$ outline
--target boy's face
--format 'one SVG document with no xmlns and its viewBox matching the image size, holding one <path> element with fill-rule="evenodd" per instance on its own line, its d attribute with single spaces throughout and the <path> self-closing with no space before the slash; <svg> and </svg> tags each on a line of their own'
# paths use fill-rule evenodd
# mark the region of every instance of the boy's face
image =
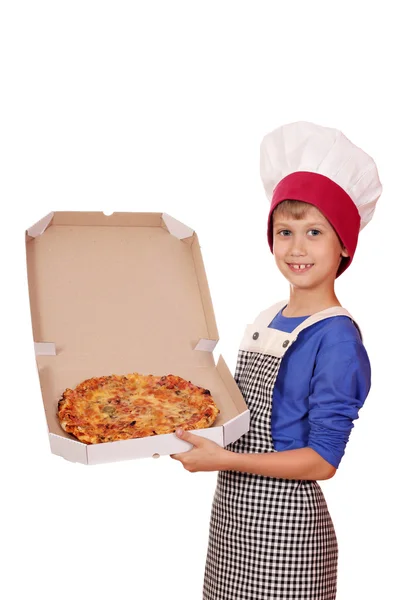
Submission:
<svg viewBox="0 0 400 600">
<path fill-rule="evenodd" d="M 347 250 L 343 249 L 335 230 L 321 212 L 315 207 L 310 207 L 303 219 L 299 220 L 293 218 L 288 215 L 273 215 L 273 252 L 277 266 L 286 279 L 296 287 L 307 288 L 313 288 L 326 283 L 333 283 L 338 269 L 343 256 L 349 256 Z M 301 268 L 292 265 L 312 265 L 311 267 Z"/>
</svg>

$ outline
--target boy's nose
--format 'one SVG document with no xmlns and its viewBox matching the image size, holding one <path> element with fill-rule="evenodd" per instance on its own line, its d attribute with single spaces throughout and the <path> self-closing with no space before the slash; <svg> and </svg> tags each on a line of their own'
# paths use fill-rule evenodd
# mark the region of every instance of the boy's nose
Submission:
<svg viewBox="0 0 400 600">
<path fill-rule="evenodd" d="M 289 254 L 291 256 L 302 256 L 306 255 L 305 241 L 298 240 L 292 242 Z"/>
</svg>

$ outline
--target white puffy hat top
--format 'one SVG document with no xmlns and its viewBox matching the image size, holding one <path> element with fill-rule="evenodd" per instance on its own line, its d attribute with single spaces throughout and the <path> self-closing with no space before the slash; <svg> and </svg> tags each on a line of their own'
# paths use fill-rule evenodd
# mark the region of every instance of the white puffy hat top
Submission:
<svg viewBox="0 0 400 600">
<path fill-rule="evenodd" d="M 329 178 L 345 190 L 357 207 L 361 219 L 360 230 L 372 219 L 376 203 L 382 191 L 382 187 L 380 182 L 376 165 L 373 159 L 361 149 L 352 143 L 343 133 L 336 129 L 321 126 L 308 122 L 302 121 L 284 125 L 265 136 L 261 144 L 261 177 L 267 197 L 272 200 L 274 188 L 285 177 L 294 172 L 302 171 L 319 173 Z"/>
<path fill-rule="evenodd" d="M 287 199 L 300 200 L 315 205 L 331 223 L 352 256 L 339 274 L 350 264 L 356 248 L 358 234 L 372 218 L 377 201 L 381 194 L 382 188 L 375 162 L 370 156 L 352 142 L 339 130 L 318 125 L 310 122 L 301 121 L 284 125 L 272 131 L 264 137 L 261 144 L 260 165 L 261 177 L 267 197 L 271 204 L 268 222 L 268 235 L 270 247 L 272 252 L 272 213 L 277 204 Z"/>
</svg>

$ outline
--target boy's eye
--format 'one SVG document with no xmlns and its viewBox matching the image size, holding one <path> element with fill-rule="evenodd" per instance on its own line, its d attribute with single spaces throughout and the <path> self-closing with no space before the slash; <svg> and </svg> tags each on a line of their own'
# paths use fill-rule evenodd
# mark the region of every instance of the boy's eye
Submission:
<svg viewBox="0 0 400 600">
<path fill-rule="evenodd" d="M 289 233 L 291 233 L 290 230 L 280 230 L 278 233 L 278 235 Z M 319 230 L 315 229 L 308 230 L 314 233 L 316 232 L 317 234 L 322 233 Z M 285 235 L 283 235 L 283 237 L 288 237 Z M 312 237 L 317 237 L 314 235 L 312 235 Z"/>
</svg>

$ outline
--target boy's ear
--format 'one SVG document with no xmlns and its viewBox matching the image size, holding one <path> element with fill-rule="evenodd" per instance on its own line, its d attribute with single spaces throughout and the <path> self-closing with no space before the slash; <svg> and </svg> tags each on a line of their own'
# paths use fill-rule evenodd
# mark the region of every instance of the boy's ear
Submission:
<svg viewBox="0 0 400 600">
<path fill-rule="evenodd" d="M 341 256 L 345 257 L 349 257 L 349 254 L 346 248 L 344 247 L 343 249 L 342 247 Z"/>
</svg>

